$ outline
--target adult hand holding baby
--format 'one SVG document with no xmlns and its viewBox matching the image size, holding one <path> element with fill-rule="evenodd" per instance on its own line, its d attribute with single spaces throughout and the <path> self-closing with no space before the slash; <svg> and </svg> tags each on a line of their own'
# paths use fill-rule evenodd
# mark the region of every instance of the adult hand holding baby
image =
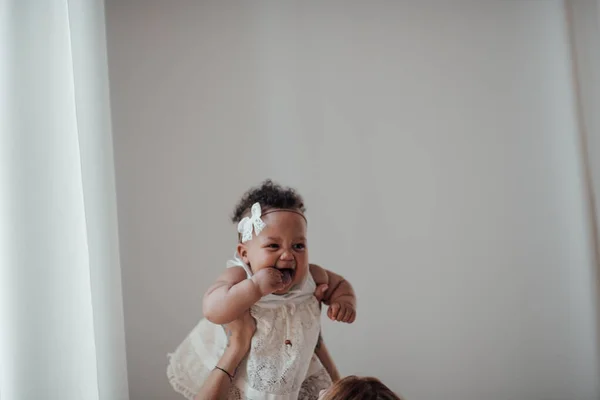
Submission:
<svg viewBox="0 0 600 400">
<path fill-rule="evenodd" d="M 238 367 L 241 362 L 250 349 L 252 338 L 256 330 L 256 322 L 251 315 L 248 309 L 237 319 L 229 323 L 222 325 L 227 337 L 227 346 L 218 363 L 208 377 L 193 400 L 211 400 L 224 399 L 228 397 L 229 389 L 234 378 Z"/>
<path fill-rule="evenodd" d="M 251 340 L 256 330 L 256 322 L 251 315 L 248 309 L 241 317 L 227 324 L 222 325 L 227 337 L 228 342 L 227 347 L 233 347 L 244 354 L 250 350 L 250 346 Z"/>
<path fill-rule="evenodd" d="M 320 284 L 315 290 L 314 295 L 319 302 L 320 307 L 321 305 L 325 295 L 325 293 L 329 287 L 327 284 Z"/>
</svg>

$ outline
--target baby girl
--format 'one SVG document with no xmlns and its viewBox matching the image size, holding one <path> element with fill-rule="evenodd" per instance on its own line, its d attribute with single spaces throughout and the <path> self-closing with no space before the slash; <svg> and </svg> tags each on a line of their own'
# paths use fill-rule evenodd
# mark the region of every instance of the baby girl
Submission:
<svg viewBox="0 0 600 400">
<path fill-rule="evenodd" d="M 320 303 L 313 295 L 317 286 L 328 285 L 322 302 L 329 306 L 327 314 L 331 320 L 352 323 L 356 315 L 356 300 L 352 286 L 339 275 L 308 262 L 307 222 L 303 200 L 293 189 L 280 187 L 267 179 L 262 185 L 247 192 L 234 210 L 233 221 L 238 224 L 238 243 L 234 258 L 227 263 L 227 268 L 205 294 L 203 304 L 204 317 L 170 357 L 167 373 L 174 390 L 192 400 L 208 375 L 215 368 L 228 375 L 232 382 L 228 399 L 316 399 L 320 391 L 330 386 L 332 381 L 340 379 L 337 369 L 321 338 Z M 216 364 L 228 343 L 227 331 L 220 327 L 236 319 L 249 309 L 256 322 L 256 332 L 252 340 L 250 352 L 237 371 L 228 371 Z"/>
</svg>

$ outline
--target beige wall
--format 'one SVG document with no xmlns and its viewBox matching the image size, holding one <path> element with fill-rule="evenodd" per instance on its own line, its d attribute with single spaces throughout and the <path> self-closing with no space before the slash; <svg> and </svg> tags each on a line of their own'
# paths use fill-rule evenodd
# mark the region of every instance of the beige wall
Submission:
<svg viewBox="0 0 600 400">
<path fill-rule="evenodd" d="M 324 321 L 324 336 L 343 374 L 376 375 L 411 400 L 597 399 L 600 394 L 593 263 L 573 100 L 567 35 L 561 1 L 362 2 L 358 1 L 248 2 L 107 0 L 106 9 L 129 381 L 131 400 L 178 399 L 165 378 L 166 353 L 173 350 L 201 316 L 201 297 L 233 251 L 236 231 L 227 218 L 241 192 L 268 176 L 298 188 L 307 200 L 312 260 L 345 275 L 355 286 L 359 300 L 359 318 L 352 327 Z"/>
</svg>

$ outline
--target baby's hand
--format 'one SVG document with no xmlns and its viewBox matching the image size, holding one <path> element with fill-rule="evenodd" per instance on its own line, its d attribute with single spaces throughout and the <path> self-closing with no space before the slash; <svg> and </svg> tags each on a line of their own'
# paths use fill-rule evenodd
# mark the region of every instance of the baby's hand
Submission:
<svg viewBox="0 0 600 400">
<path fill-rule="evenodd" d="M 344 301 L 344 299 L 340 300 L 331 304 L 327 312 L 328 316 L 331 320 L 350 323 L 354 322 L 356 315 L 356 311 L 355 306 L 353 302 Z M 314 295 L 317 299 L 320 305 L 324 298 L 325 293 L 328 288 L 328 284 L 323 284 L 318 286 L 315 290 Z"/>
<path fill-rule="evenodd" d="M 327 314 L 331 320 L 343 322 L 350 323 L 354 322 L 356 316 L 356 312 L 355 305 L 351 303 L 342 301 L 332 303 L 329 308 Z"/>
<path fill-rule="evenodd" d="M 251 279 L 257 286 L 262 296 L 265 296 L 285 287 L 288 282 L 284 282 L 283 278 L 283 274 L 275 268 L 263 268 L 253 275 Z"/>
</svg>

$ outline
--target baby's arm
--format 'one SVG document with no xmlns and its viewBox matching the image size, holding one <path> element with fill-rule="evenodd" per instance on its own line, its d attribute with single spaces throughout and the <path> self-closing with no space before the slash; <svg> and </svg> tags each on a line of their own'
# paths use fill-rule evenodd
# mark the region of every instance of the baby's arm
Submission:
<svg viewBox="0 0 600 400">
<path fill-rule="evenodd" d="M 228 323 L 237 319 L 248 309 L 262 297 L 257 286 L 251 279 L 247 279 L 246 273 L 242 267 L 233 267 L 225 270 L 213 285 L 206 292 L 203 299 L 203 314 L 209 321 L 220 325 Z"/>
<path fill-rule="evenodd" d="M 317 265 L 310 264 L 310 271 L 317 286 L 324 284 L 329 285 L 325 293 L 323 299 L 323 303 L 329 306 L 327 314 L 330 319 L 350 323 L 354 322 L 356 315 L 356 297 L 351 284 L 341 276 L 325 269 Z"/>
<path fill-rule="evenodd" d="M 229 323 L 239 318 L 248 309 L 264 296 L 277 290 L 284 285 L 282 279 L 282 274 L 274 268 L 266 268 L 261 270 L 250 279 L 247 279 L 246 273 L 242 267 L 233 267 L 225 270 L 216 283 L 211 286 L 204 295 L 203 304 L 203 313 L 205 318 L 214 323 L 221 325 Z"/>
</svg>

